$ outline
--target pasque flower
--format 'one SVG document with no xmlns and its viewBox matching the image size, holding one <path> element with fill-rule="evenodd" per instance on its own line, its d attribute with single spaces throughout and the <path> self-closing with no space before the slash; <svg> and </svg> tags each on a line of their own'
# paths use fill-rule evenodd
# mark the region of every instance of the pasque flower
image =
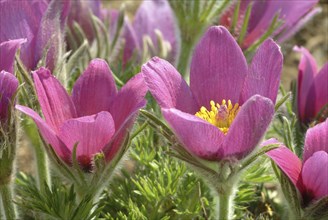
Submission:
<svg viewBox="0 0 328 220">
<path fill-rule="evenodd" d="M 225 27 L 219 26 L 214 26 L 209 28 L 196 47 L 192 59 L 190 73 L 190 88 L 172 65 L 166 61 L 156 57 L 151 60 L 142 67 L 142 72 L 149 90 L 159 104 L 165 119 L 172 128 L 183 147 L 192 154 L 203 159 L 217 161 L 227 158 L 241 159 L 248 155 L 255 147 L 262 137 L 274 114 L 274 104 L 276 100 L 283 58 L 278 45 L 270 39 L 264 42 L 258 50 L 249 67 L 240 47 Z"/>
<path fill-rule="evenodd" d="M 280 168 L 288 177 L 302 195 L 304 205 L 307 205 L 312 202 L 328 196 L 328 120 L 325 121 L 307 130 L 305 138 L 304 148 L 302 161 L 290 150 L 282 144 L 279 148 L 269 151 L 267 154 Z M 270 139 L 262 144 L 264 145 L 275 143 L 280 143 L 274 139 Z"/>
<path fill-rule="evenodd" d="M 328 108 L 328 89 L 328 61 L 324 66 L 320 71 L 319 71 L 315 60 L 308 50 L 302 47 L 295 47 L 294 50 L 302 54 L 301 60 L 298 69 L 299 69 L 298 82 L 297 100 L 298 114 L 301 121 L 305 123 L 308 123 L 315 119 L 322 121 L 328 116 L 328 109 L 324 110 L 325 106 Z"/>
<path fill-rule="evenodd" d="M 240 33 L 244 20 L 246 11 L 248 6 L 252 4 L 252 7 L 246 34 L 242 43 L 242 48 L 247 48 L 259 39 L 269 28 L 274 17 L 279 13 L 278 19 L 283 23 L 277 30 L 275 30 L 271 36 L 276 38 L 279 43 L 287 39 L 297 32 L 301 27 L 317 13 L 321 10 L 313 7 L 318 3 L 319 0 L 310 0 L 304 1 L 290 0 L 286 1 L 266 0 L 262 1 L 254 0 L 242 0 L 240 3 L 239 13 L 236 26 L 234 31 L 237 35 Z M 226 11 L 220 20 L 220 24 L 230 28 L 232 25 L 233 15 L 237 5 L 235 4 Z"/>
<path fill-rule="evenodd" d="M 13 1 L 11 0 L 2 0 L 0 3 L 1 10 L 0 29 L 0 43 L 10 40 L 17 39 L 26 39 L 26 43 L 22 45 L 20 56 L 25 66 L 29 69 L 34 69 L 46 53 L 46 64 L 48 68 L 53 69 L 56 64 L 60 42 L 62 42 L 62 31 L 64 27 L 64 22 L 67 10 L 69 5 L 69 1 L 64 1 L 30 0 Z"/>
<path fill-rule="evenodd" d="M 162 35 L 164 40 L 170 43 L 171 49 L 170 60 L 175 60 L 178 53 L 179 47 L 177 28 L 175 20 L 174 14 L 167 0 L 150 0 L 152 1 L 144 0 L 138 9 L 135 15 L 132 26 L 127 20 L 124 29 L 124 33 L 125 45 L 124 49 L 123 58 L 124 64 L 131 59 L 134 53 L 137 53 L 137 56 L 141 56 L 143 52 L 144 44 L 144 37 L 149 36 L 153 44 L 154 44 L 155 50 L 159 50 L 159 44 L 155 30 L 160 31 Z M 154 51 L 154 53 L 158 53 L 158 51 Z"/>
<path fill-rule="evenodd" d="M 2 42 L 0 45 L 0 102 L 0 122 L 2 123 L 6 121 L 8 117 L 9 104 L 11 103 L 13 96 L 16 92 L 18 85 L 18 81 L 14 75 L 12 74 L 14 70 L 14 63 L 16 51 L 25 40 L 23 39 L 16 39 L 18 40 L 13 40 Z"/>
<path fill-rule="evenodd" d="M 140 74 L 135 76 L 124 86 L 118 92 L 111 71 L 105 60 L 96 59 L 91 61 L 88 67 L 74 85 L 71 97 L 66 91 L 56 78 L 46 68 L 41 68 L 33 73 L 33 77 L 37 94 L 45 121 L 39 115 L 31 109 L 17 104 L 16 108 L 31 117 L 35 122 L 38 127 L 41 134 L 45 141 L 52 146 L 57 155 L 70 165 L 71 162 L 73 147 L 77 144 L 77 159 L 81 167 L 86 171 L 92 170 L 92 159 L 95 154 L 103 152 L 107 161 L 111 160 L 119 150 L 128 131 L 133 124 L 139 109 L 143 107 L 146 103 L 144 96 L 146 92 L 146 87 Z"/>
</svg>

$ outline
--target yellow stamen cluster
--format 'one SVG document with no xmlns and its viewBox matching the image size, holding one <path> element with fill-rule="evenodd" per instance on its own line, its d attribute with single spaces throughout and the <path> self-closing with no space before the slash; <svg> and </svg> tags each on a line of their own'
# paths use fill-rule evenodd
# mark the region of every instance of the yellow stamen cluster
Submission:
<svg viewBox="0 0 328 220">
<path fill-rule="evenodd" d="M 228 131 L 230 126 L 238 113 L 240 109 L 240 107 L 238 103 L 237 102 L 234 106 L 231 101 L 232 100 L 225 101 L 227 100 L 222 100 L 222 104 L 215 103 L 214 101 L 210 101 L 211 110 L 209 112 L 206 107 L 202 106 L 198 112 L 195 115 L 200 118 L 207 121 L 217 127 L 226 135 Z"/>
</svg>

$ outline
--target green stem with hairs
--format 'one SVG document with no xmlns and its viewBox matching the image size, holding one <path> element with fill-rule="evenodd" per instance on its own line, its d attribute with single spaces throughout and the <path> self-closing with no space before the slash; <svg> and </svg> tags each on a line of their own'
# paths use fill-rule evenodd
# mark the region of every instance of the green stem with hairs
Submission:
<svg viewBox="0 0 328 220">
<path fill-rule="evenodd" d="M 217 219 L 224 220 L 228 220 L 232 219 L 233 208 L 232 204 L 233 198 L 233 187 L 226 189 L 224 193 L 222 193 L 218 192 L 218 197 L 217 212 L 217 216 L 216 214 Z"/>
<path fill-rule="evenodd" d="M 1 212 L 5 217 L 5 219 L 12 220 L 10 219 L 15 219 L 17 218 L 15 205 L 14 204 L 12 196 L 12 190 L 10 186 L 10 184 L 3 184 L 5 185 L 0 185 L 0 192 L 1 196 L 2 204 L 3 207 L 0 207 Z"/>
<path fill-rule="evenodd" d="M 177 65 L 178 70 L 182 76 L 184 76 L 188 73 L 186 73 L 190 58 L 191 54 L 194 44 L 194 40 L 182 40 L 181 45 L 181 49 L 178 62 L 178 67 Z"/>
</svg>

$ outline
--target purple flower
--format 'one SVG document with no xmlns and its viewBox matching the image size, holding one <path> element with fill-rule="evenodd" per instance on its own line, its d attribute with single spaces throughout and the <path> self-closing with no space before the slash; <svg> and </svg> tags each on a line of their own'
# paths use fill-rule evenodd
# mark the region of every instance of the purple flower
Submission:
<svg viewBox="0 0 328 220">
<path fill-rule="evenodd" d="M 247 8 L 250 4 L 253 4 L 249 22 L 247 29 L 247 33 L 242 44 L 242 48 L 247 48 L 254 43 L 268 30 L 275 15 L 279 12 L 279 18 L 283 23 L 272 35 L 272 37 L 276 37 L 278 42 L 282 42 L 290 37 L 294 34 L 309 20 L 317 13 L 321 10 L 313 7 L 318 3 L 319 0 L 308 0 L 304 1 L 292 0 L 285 1 L 267 0 L 262 1 L 254 0 L 243 0 L 240 4 L 239 14 L 235 32 L 239 33 L 243 24 L 245 15 Z M 220 24 L 230 28 L 232 25 L 233 14 L 236 6 L 235 4 L 220 18 Z"/>
<path fill-rule="evenodd" d="M 172 128 L 184 148 L 191 153 L 199 157 L 209 160 L 220 160 L 227 157 L 243 158 L 253 150 L 262 137 L 274 114 L 274 104 L 276 99 L 282 67 L 282 56 L 279 46 L 270 39 L 265 41 L 258 50 L 249 67 L 240 48 L 227 29 L 221 26 L 214 26 L 209 28 L 195 49 L 191 63 L 190 88 L 174 67 L 166 61 L 155 57 L 142 67 L 142 72 L 149 90 L 161 107 L 164 117 Z"/>
<path fill-rule="evenodd" d="M 304 204 L 307 204 L 314 200 L 317 200 L 322 198 L 328 196 L 328 120 L 307 130 L 304 147 L 303 157 L 303 161 L 302 161 L 286 147 L 282 143 L 279 148 L 269 151 L 267 154 L 281 169 L 298 189 L 302 196 Z M 262 144 L 263 145 L 279 143 L 276 139 L 270 139 Z"/>
<path fill-rule="evenodd" d="M 46 61 L 47 68 L 53 69 L 56 63 L 59 47 L 59 43 L 62 41 L 61 34 L 64 22 L 63 21 L 64 12 L 68 6 L 68 1 L 53 1 L 49 3 L 45 0 L 23 0 L 19 1 L 7 0 L 2 0 L 0 3 L 1 10 L 0 29 L 0 43 L 10 40 L 17 39 L 27 39 L 26 43 L 22 45 L 21 52 L 21 58 L 25 66 L 29 69 L 34 69 L 39 61 L 44 55 L 46 50 L 48 50 Z"/>
<path fill-rule="evenodd" d="M 34 120 L 46 142 L 51 145 L 59 157 L 69 164 L 72 157 L 72 149 L 77 142 L 77 158 L 82 168 L 86 171 L 90 171 L 92 167 L 91 163 L 93 155 L 100 152 L 104 153 L 107 161 L 111 160 L 121 148 L 122 143 L 133 123 L 135 119 L 139 109 L 143 107 L 146 103 L 144 96 L 146 92 L 146 87 L 140 74 L 134 77 L 118 92 L 111 71 L 105 60 L 96 59 L 91 62 L 86 70 L 78 79 L 73 88 L 72 95 L 70 96 L 55 77 L 46 68 L 41 68 L 33 73 L 34 82 L 37 94 L 45 121 L 35 112 L 31 109 L 26 107 L 17 105 L 16 108 L 29 116 Z"/>
<path fill-rule="evenodd" d="M 328 112 L 322 112 L 321 111 L 328 103 L 328 88 L 327 84 L 328 80 L 328 61 L 324 66 L 319 72 L 317 66 L 316 62 L 313 57 L 308 50 L 302 47 L 295 47 L 294 50 L 301 53 L 302 57 L 299 66 L 298 84 L 297 99 L 298 114 L 301 121 L 305 123 L 309 123 L 316 118 L 320 121 L 322 121 L 327 118 Z M 318 115 L 320 111 L 322 115 Z"/>
<path fill-rule="evenodd" d="M 8 118 L 8 111 L 10 107 L 10 103 L 12 102 L 12 99 L 18 87 L 18 81 L 13 74 L 7 72 L 3 70 L 0 73 L 0 127 L 4 126 L 2 124 L 6 122 Z"/>
<path fill-rule="evenodd" d="M 155 47 L 155 49 L 159 49 L 158 40 L 155 31 L 157 28 L 162 34 L 164 40 L 170 43 L 171 47 L 171 52 L 170 56 L 171 60 L 175 60 L 178 53 L 179 45 L 177 34 L 177 28 L 175 20 L 174 14 L 167 0 L 146 0 L 141 4 L 136 13 L 132 25 L 127 21 L 124 28 L 124 32 L 125 46 L 123 56 L 123 62 L 125 63 L 131 59 L 134 53 L 137 53 L 137 56 L 141 56 L 143 52 L 143 48 L 144 44 L 143 39 L 145 36 L 149 36 L 153 43 Z M 159 51 L 155 51 L 156 54 Z"/>
</svg>

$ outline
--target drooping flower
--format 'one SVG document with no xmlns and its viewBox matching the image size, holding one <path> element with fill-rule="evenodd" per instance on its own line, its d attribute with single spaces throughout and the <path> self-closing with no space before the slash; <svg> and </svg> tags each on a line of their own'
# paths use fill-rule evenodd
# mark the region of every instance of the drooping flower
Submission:
<svg viewBox="0 0 328 220">
<path fill-rule="evenodd" d="M 0 126 L 1 128 L 5 127 L 5 122 L 7 121 L 8 117 L 8 111 L 10 107 L 13 103 L 12 104 L 14 94 L 15 94 L 18 87 L 18 81 L 14 75 L 3 70 L 0 73 Z"/>
<path fill-rule="evenodd" d="M 62 41 L 62 30 L 64 27 L 65 14 L 69 5 L 69 1 L 51 1 L 50 3 L 46 0 L 30 0 L 32 1 L 24 0 L 20 1 L 4 0 L 0 2 L 1 12 L 0 27 L 0 43 L 14 39 L 26 39 L 26 43 L 22 45 L 20 56 L 24 64 L 28 69 L 32 69 L 36 68 L 37 64 L 44 56 L 46 53 L 46 66 L 52 70 L 56 64 L 58 56 L 59 46 Z"/>
<path fill-rule="evenodd" d="M 91 62 L 86 70 L 78 79 L 73 88 L 72 95 L 70 96 L 56 78 L 46 68 L 41 68 L 33 73 L 34 82 L 40 104 L 45 120 L 41 119 L 39 115 L 31 109 L 17 104 L 16 108 L 29 116 L 34 120 L 46 142 L 51 145 L 59 157 L 69 164 L 71 163 L 72 153 L 74 145 L 77 144 L 77 159 L 81 167 L 86 171 L 92 170 L 92 159 L 95 154 L 103 152 L 107 161 L 110 161 L 116 154 L 122 146 L 122 142 L 133 124 L 139 109 L 143 107 L 146 103 L 144 96 L 146 92 L 146 87 L 140 74 L 136 75 L 118 92 L 111 71 L 105 60 L 96 59 Z"/>
<path fill-rule="evenodd" d="M 322 9 L 313 7 L 318 3 L 318 0 L 299 1 L 295 0 L 284 1 L 268 0 L 261 1 L 255 0 L 242 0 L 240 3 L 240 7 L 237 21 L 235 29 L 233 31 L 238 37 L 242 27 L 247 9 L 248 5 L 252 5 L 252 7 L 246 34 L 242 43 L 242 48 L 245 49 L 256 42 L 269 28 L 276 14 L 279 13 L 278 18 L 283 24 L 270 35 L 273 37 L 280 43 L 286 40 L 298 31 L 308 21 Z M 236 3 L 229 8 L 220 19 L 219 24 L 231 29 L 235 8 L 236 10 Z"/>
<path fill-rule="evenodd" d="M 270 39 L 265 41 L 258 50 L 249 66 L 238 44 L 225 27 L 215 26 L 209 28 L 196 47 L 192 58 L 190 74 L 190 88 L 172 65 L 166 61 L 155 57 L 142 67 L 142 72 L 149 90 L 160 106 L 164 117 L 185 149 L 192 154 L 203 159 L 217 161 L 227 157 L 242 159 L 252 151 L 260 140 L 272 119 L 274 112 L 274 104 L 276 100 L 282 66 L 282 56 L 279 46 Z"/>
<path fill-rule="evenodd" d="M 305 141 L 302 161 L 290 150 L 282 144 L 279 148 L 269 151 L 267 154 L 280 168 L 288 177 L 302 195 L 303 203 L 306 206 L 312 202 L 328 196 L 328 120 L 325 121 L 307 130 Z M 270 139 L 262 144 L 265 145 L 275 143 L 280 143 L 274 139 Z"/>
<path fill-rule="evenodd" d="M 123 55 L 123 62 L 125 63 L 131 59 L 135 52 L 139 58 L 139 60 L 142 55 L 144 47 L 144 37 L 149 36 L 154 46 L 155 51 L 152 51 L 151 55 L 158 55 L 159 51 L 159 46 L 158 37 L 156 34 L 156 30 L 160 31 L 162 35 L 164 41 L 168 42 L 171 47 L 171 52 L 168 58 L 172 61 L 176 60 L 175 59 L 178 54 L 179 46 L 177 28 L 175 20 L 174 14 L 167 0 L 144 0 L 138 9 L 135 15 L 132 25 L 127 21 L 124 28 L 124 33 L 125 45 Z"/>
<path fill-rule="evenodd" d="M 318 71 L 317 65 L 315 60 L 308 50 L 302 47 L 295 47 L 294 50 L 301 53 L 302 55 L 299 65 L 297 100 L 298 113 L 300 120 L 304 123 L 308 123 L 316 119 L 322 122 L 328 115 L 328 88 L 327 84 L 328 80 L 328 61 L 320 71 Z M 326 111 L 324 109 L 326 105 Z"/>
</svg>

